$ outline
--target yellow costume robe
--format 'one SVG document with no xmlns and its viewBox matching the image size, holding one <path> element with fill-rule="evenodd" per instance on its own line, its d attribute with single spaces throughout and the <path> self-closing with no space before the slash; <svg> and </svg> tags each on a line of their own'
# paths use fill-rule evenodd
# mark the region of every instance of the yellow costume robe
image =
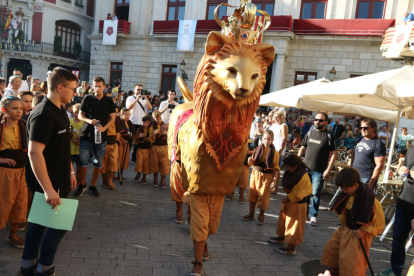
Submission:
<svg viewBox="0 0 414 276">
<path fill-rule="evenodd" d="M 150 154 L 150 169 L 151 173 L 159 173 L 163 176 L 168 175 L 170 171 L 170 161 L 168 157 L 168 151 L 167 136 L 161 134 L 161 123 L 159 126 L 155 121 L 149 129 L 150 140 L 152 144 Z M 155 129 L 158 129 L 159 133 L 156 136 L 154 141 L 151 136 Z"/>
<path fill-rule="evenodd" d="M 0 150 L 0 157 L 5 158 L 9 158 L 15 160 L 17 164 L 11 167 L 5 164 L 0 166 L 0 217 L 0 229 L 5 228 L 7 221 L 14 224 L 26 222 L 28 195 L 28 189 L 26 185 L 25 174 L 25 160 L 27 157 L 27 153 L 22 150 L 20 126 L 12 127 L 14 126 L 6 126 L 4 120 L 2 128 L 3 128 L 2 142 Z M 6 151 L 11 152 L 13 153 L 6 157 Z M 19 155 L 19 158 L 13 158 Z M 17 152 L 14 155 L 13 152 Z"/>
<path fill-rule="evenodd" d="M 305 173 L 302 177 L 298 184 L 295 185 L 291 192 L 288 192 L 287 197 L 290 201 L 290 203 L 281 205 L 279 214 L 279 218 L 276 232 L 279 237 L 285 237 L 285 243 L 292 245 L 297 246 L 303 243 L 303 239 L 304 235 L 306 222 L 307 206 L 306 202 L 302 203 L 297 203 L 311 194 L 312 194 L 312 184 L 307 173 Z"/>
<path fill-rule="evenodd" d="M 141 126 L 137 132 L 137 136 L 142 133 L 144 134 L 144 137 L 139 137 L 135 140 L 137 140 L 138 149 L 136 153 L 136 159 L 135 172 L 139 172 L 144 174 L 142 175 L 148 175 L 151 173 L 150 170 L 150 162 L 151 142 L 146 140 L 149 139 L 150 135 L 149 132 L 149 128 L 147 129 Z"/>
<path fill-rule="evenodd" d="M 105 154 L 103 159 L 101 173 L 106 174 L 104 173 L 112 172 L 114 173 L 118 171 L 118 146 L 117 142 L 118 134 L 121 130 L 120 131 L 119 126 L 117 130 L 117 120 L 121 120 L 117 117 L 115 122 L 110 126 L 108 127 L 107 132 L 108 137 L 107 142 L 107 144 Z"/>
<path fill-rule="evenodd" d="M 256 207 L 262 210 L 267 210 L 269 202 L 271 191 L 270 186 L 274 179 L 274 170 L 280 170 L 278 165 L 280 154 L 275 149 L 273 160 L 273 170 L 265 173 L 260 172 L 254 168 L 250 180 L 250 184 L 248 193 L 247 200 L 251 202 L 256 202 Z M 265 162 L 267 154 L 269 147 L 265 147 L 262 158 L 259 163 Z"/>
<path fill-rule="evenodd" d="M 347 198 L 346 206 L 339 219 L 342 224 L 333 234 L 325 246 L 322 257 L 321 262 L 324 265 L 331 268 L 339 268 L 339 272 L 341 276 L 365 276 L 368 266 L 358 238 L 354 234 L 353 230 L 349 229 L 346 225 L 346 217 L 347 211 L 351 209 L 354 203 L 355 195 L 352 195 Z M 369 257 L 369 251 L 372 241 L 372 237 L 375 237 L 381 233 L 385 225 L 385 219 L 382 207 L 379 201 L 375 199 L 371 222 L 367 225 L 363 225 L 359 228 L 367 232 L 367 233 L 362 239 L 367 254 Z"/>
</svg>

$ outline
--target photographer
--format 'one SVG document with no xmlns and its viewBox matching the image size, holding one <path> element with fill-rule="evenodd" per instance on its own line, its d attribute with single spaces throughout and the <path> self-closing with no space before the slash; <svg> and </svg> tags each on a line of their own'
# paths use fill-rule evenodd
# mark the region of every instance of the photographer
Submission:
<svg viewBox="0 0 414 276">
<path fill-rule="evenodd" d="M 135 129 L 139 129 L 142 123 L 142 119 L 148 111 L 152 110 L 152 106 L 148 99 L 146 95 L 148 91 L 143 90 L 143 86 L 140 82 L 134 86 L 134 94 L 128 97 L 125 104 L 126 108 L 130 110 L 130 119 L 133 124 Z M 135 144 L 133 154 L 131 160 L 132 163 L 136 163 L 136 152 L 138 148 Z"/>
<path fill-rule="evenodd" d="M 161 102 L 159 109 L 159 110 L 162 115 L 162 121 L 166 124 L 170 123 L 169 122 L 170 117 L 174 108 L 179 105 L 178 103 L 174 101 L 176 94 L 175 90 L 169 90 L 168 93 L 168 100 Z"/>
</svg>

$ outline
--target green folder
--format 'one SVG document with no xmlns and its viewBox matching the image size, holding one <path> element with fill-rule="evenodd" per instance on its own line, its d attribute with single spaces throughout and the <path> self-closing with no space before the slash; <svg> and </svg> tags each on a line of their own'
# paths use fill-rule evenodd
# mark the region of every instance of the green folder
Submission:
<svg viewBox="0 0 414 276">
<path fill-rule="evenodd" d="M 45 195 L 36 191 L 35 193 L 29 216 L 28 221 L 34 223 L 47 227 L 55 229 L 72 231 L 73 226 L 79 202 L 78 200 L 68 199 L 61 199 L 61 203 L 56 210 L 56 208 L 52 209 L 52 206 L 46 203 Z"/>
</svg>

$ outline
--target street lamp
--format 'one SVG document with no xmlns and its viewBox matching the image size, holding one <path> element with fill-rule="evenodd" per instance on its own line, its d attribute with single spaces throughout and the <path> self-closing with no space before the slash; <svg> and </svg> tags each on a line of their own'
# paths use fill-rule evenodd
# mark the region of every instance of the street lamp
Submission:
<svg viewBox="0 0 414 276">
<path fill-rule="evenodd" d="M 180 63 L 181 67 L 181 75 L 185 83 L 186 83 L 187 85 L 186 80 L 188 80 L 188 78 L 187 74 L 184 69 L 186 64 L 184 60 Z"/>
<path fill-rule="evenodd" d="M 16 13 L 17 24 L 18 23 L 20 25 L 22 23 L 24 14 L 22 10 L 20 8 Z"/>
<path fill-rule="evenodd" d="M 335 78 L 337 72 L 336 71 L 334 66 L 330 71 L 330 81 L 333 82 Z"/>
</svg>

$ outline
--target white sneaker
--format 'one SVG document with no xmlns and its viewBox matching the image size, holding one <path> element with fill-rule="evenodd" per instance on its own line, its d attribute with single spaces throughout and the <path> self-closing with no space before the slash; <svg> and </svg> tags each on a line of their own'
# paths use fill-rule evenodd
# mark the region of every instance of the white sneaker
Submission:
<svg viewBox="0 0 414 276">
<path fill-rule="evenodd" d="M 318 225 L 316 217 L 311 217 L 310 220 L 311 225 L 313 226 L 317 226 Z"/>
</svg>

